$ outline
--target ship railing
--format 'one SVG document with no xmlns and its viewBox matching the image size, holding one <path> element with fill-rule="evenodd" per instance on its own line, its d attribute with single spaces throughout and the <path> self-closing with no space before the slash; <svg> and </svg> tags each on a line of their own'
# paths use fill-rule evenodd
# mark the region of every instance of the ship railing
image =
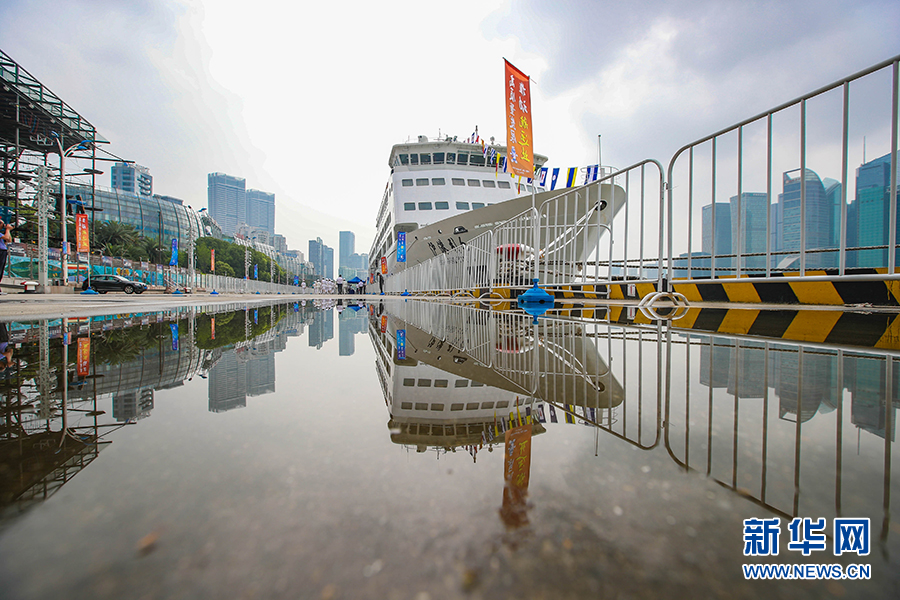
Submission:
<svg viewBox="0 0 900 600">
<path fill-rule="evenodd" d="M 645 160 L 584 186 L 565 190 L 534 208 L 530 208 L 465 243 L 400 272 L 389 279 L 388 291 L 507 298 L 530 286 L 532 278 L 538 278 L 543 285 L 559 288 L 569 286 L 602 285 L 627 278 L 630 283 L 649 282 L 656 284 L 662 279 L 659 255 L 664 229 L 664 186 L 662 165 L 652 160 Z M 622 212 L 620 219 L 613 219 L 611 213 Z"/>
</svg>

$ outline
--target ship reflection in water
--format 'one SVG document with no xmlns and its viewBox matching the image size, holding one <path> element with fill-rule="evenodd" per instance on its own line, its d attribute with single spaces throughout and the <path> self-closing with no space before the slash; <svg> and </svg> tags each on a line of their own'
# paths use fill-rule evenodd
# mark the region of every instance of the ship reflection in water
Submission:
<svg viewBox="0 0 900 600">
<path fill-rule="evenodd" d="M 606 310 L 552 310 L 534 322 L 530 315 L 489 306 L 389 300 L 367 304 L 320 300 L 244 306 L 186 307 L 170 312 L 2 325 L 0 479 L 0 584 L 14 597 L 234 596 L 293 597 L 433 597 L 756 596 L 764 589 L 801 596 L 896 597 L 900 532 L 892 515 L 896 491 L 894 434 L 900 370 L 894 351 L 704 333 L 653 322 L 617 323 Z M 871 564 L 872 578 L 863 581 L 765 582 L 743 579 L 741 564 Z M 744 519 L 781 519 L 781 554 L 761 559 L 744 556 Z M 869 518 L 871 553 L 833 555 L 830 525 L 835 518 Z M 787 547 L 793 517 L 826 518 L 829 550 L 806 556 Z M 45 576 L 49 558 L 57 577 Z"/>
</svg>

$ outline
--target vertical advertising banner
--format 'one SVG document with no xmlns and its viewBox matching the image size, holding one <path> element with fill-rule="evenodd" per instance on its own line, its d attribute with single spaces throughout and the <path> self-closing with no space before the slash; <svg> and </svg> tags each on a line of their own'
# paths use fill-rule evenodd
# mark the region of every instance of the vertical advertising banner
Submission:
<svg viewBox="0 0 900 600">
<path fill-rule="evenodd" d="M 216 249 L 212 248 L 210 249 L 211 253 L 211 266 L 210 268 L 213 273 L 215 272 L 215 250 Z"/>
<path fill-rule="evenodd" d="M 170 327 L 172 338 L 172 351 L 179 351 L 179 327 L 177 323 L 171 323 Z"/>
<path fill-rule="evenodd" d="M 212 317 L 211 320 L 211 340 L 215 340 L 216 335 L 216 331 L 215 326 L 216 326 L 214 317 Z"/>
<path fill-rule="evenodd" d="M 88 216 L 85 214 L 77 214 L 75 218 L 76 232 L 76 252 L 89 253 L 89 243 Z"/>
<path fill-rule="evenodd" d="M 508 170 L 514 174 L 522 177 L 531 178 L 534 172 L 532 122 L 530 92 L 530 78 L 505 60 L 505 80 L 507 131 L 507 156 Z"/>
<path fill-rule="evenodd" d="M 77 357 L 76 361 L 77 377 L 85 377 L 89 374 L 90 360 L 90 337 L 78 338 L 77 343 Z"/>
<path fill-rule="evenodd" d="M 387 261 L 386 257 L 381 257 L 381 273 L 383 274 L 387 274 Z"/>
<path fill-rule="evenodd" d="M 178 243 L 177 238 L 173 238 L 171 248 L 171 257 L 170 261 L 169 266 L 175 266 L 178 261 Z"/>
<path fill-rule="evenodd" d="M 398 329 L 396 333 L 396 351 L 398 360 L 405 360 L 406 356 L 405 345 L 405 329 Z"/>
<path fill-rule="evenodd" d="M 398 232 L 397 247 L 396 254 L 397 258 L 397 262 L 406 262 L 406 232 Z"/>
<path fill-rule="evenodd" d="M 504 482 L 503 503 L 500 511 L 501 517 L 507 527 L 514 529 L 528 524 L 527 509 L 527 492 L 529 483 L 532 427 L 529 425 L 513 427 L 505 432 L 504 463 Z"/>
<path fill-rule="evenodd" d="M 381 315 L 380 328 L 380 332 L 384 334 L 387 330 L 388 319 L 386 314 Z"/>
<path fill-rule="evenodd" d="M 257 280 L 258 278 L 258 264 L 254 264 L 254 279 Z"/>
</svg>

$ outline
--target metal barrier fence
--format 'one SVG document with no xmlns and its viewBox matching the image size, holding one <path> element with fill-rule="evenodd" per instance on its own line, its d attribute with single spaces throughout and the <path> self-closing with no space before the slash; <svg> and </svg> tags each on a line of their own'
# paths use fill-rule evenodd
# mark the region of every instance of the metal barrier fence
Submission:
<svg viewBox="0 0 900 600">
<path fill-rule="evenodd" d="M 387 278 L 385 288 L 389 292 L 453 293 L 526 287 L 533 276 L 549 287 L 618 283 L 654 283 L 656 289 L 672 291 L 672 280 L 693 281 L 750 276 L 787 282 L 794 276 L 810 279 L 898 280 L 898 128 L 900 57 L 895 57 L 684 146 L 670 160 L 666 171 L 656 160 L 646 160 L 583 187 L 569 189 L 456 248 Z M 857 164 L 855 191 L 851 191 L 850 164 Z M 782 191 L 775 190 L 775 175 L 781 173 Z"/>
<path fill-rule="evenodd" d="M 797 275 L 846 275 L 851 268 L 886 269 L 888 274 L 877 278 L 894 278 L 897 250 L 898 56 L 681 147 L 669 162 L 667 177 L 669 190 L 669 222 L 677 225 L 668 240 L 668 279 L 706 279 L 718 277 L 772 276 Z M 850 164 L 857 164 L 855 199 L 850 192 Z M 782 192 L 776 192 L 774 176 L 782 175 Z"/>
</svg>

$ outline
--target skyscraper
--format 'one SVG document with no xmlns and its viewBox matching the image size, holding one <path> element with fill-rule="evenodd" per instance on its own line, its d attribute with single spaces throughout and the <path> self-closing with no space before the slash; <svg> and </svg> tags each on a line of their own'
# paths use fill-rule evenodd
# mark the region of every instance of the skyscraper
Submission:
<svg viewBox="0 0 900 600">
<path fill-rule="evenodd" d="M 231 176 L 223 173 L 210 173 L 208 177 L 208 205 L 211 216 L 218 222 L 226 236 L 234 236 L 239 224 L 247 222 L 246 179 Z"/>
<path fill-rule="evenodd" d="M 333 248 L 324 245 L 323 250 L 323 270 L 324 276 L 330 279 L 334 278 L 334 255 Z"/>
<path fill-rule="evenodd" d="M 731 242 L 732 252 L 737 254 L 739 250 L 742 255 L 763 253 L 763 256 L 742 257 L 742 269 L 765 272 L 765 263 L 767 223 L 767 212 L 769 208 L 768 197 L 767 193 L 743 192 L 740 199 L 740 210 L 738 206 L 738 196 L 730 197 L 731 235 Z M 736 215 L 740 215 L 740 235 L 737 230 L 739 222 Z"/>
<path fill-rule="evenodd" d="M 350 258 L 355 252 L 355 234 L 350 231 L 341 231 L 339 234 L 339 258 L 338 267 L 356 267 L 350 263 Z"/>
<path fill-rule="evenodd" d="M 253 189 L 246 190 L 246 222 L 250 227 L 266 229 L 270 234 L 275 235 L 275 194 Z"/>
<path fill-rule="evenodd" d="M 834 207 L 829 205 L 829 198 L 826 194 L 824 185 L 818 175 L 810 169 L 805 170 L 805 250 L 837 248 L 834 237 Z M 792 253 L 799 253 L 801 246 L 801 197 L 802 185 L 800 169 L 783 173 L 783 192 L 779 196 L 779 202 L 781 206 L 780 239 L 776 239 L 778 250 L 782 252 L 778 260 L 782 260 Z M 837 265 L 837 253 L 807 253 L 806 260 L 806 267 L 831 267 Z"/>
<path fill-rule="evenodd" d="M 147 196 L 152 196 L 152 178 L 147 167 L 132 163 L 118 162 L 111 169 L 111 188 L 138 195 Z"/>
<path fill-rule="evenodd" d="M 715 233 L 713 233 L 713 204 L 702 206 L 702 221 L 701 226 L 702 244 L 701 251 L 706 254 L 714 254 L 718 256 L 732 254 L 732 243 L 731 204 L 718 201 L 715 205 Z M 715 262 L 716 269 L 732 266 L 732 258 L 718 258 Z M 713 248 L 713 238 L 716 242 Z"/>
<path fill-rule="evenodd" d="M 890 153 L 860 166 L 857 170 L 856 178 L 857 242 L 859 247 L 885 245 L 889 242 L 890 206 Z M 887 248 L 862 250 L 858 252 L 858 267 L 887 267 Z M 900 203 L 898 203 L 898 213 L 900 213 Z M 897 223 L 900 230 L 900 218 Z"/>
</svg>

